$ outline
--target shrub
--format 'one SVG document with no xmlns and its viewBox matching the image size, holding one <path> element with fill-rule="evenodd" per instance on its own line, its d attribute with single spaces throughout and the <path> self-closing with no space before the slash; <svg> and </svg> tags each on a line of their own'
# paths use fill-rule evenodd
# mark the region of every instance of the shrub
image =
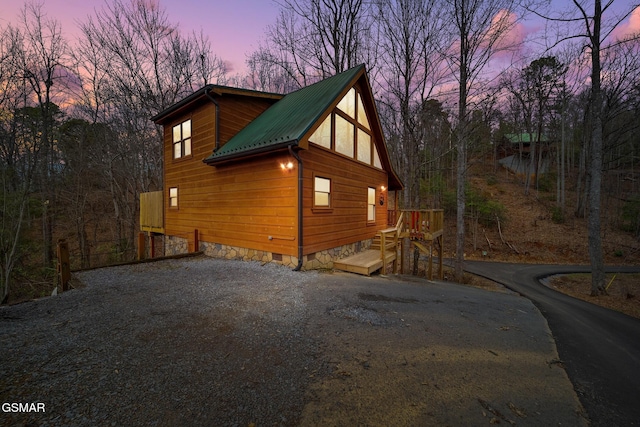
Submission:
<svg viewBox="0 0 640 427">
<path fill-rule="evenodd" d="M 538 190 L 542 192 L 552 192 L 555 190 L 557 177 L 554 172 L 549 172 L 540 175 L 538 179 L 537 186 L 538 184 Z"/>
<path fill-rule="evenodd" d="M 483 225 L 488 227 L 494 224 L 498 225 L 496 220 L 498 220 L 503 224 L 506 219 L 506 208 L 500 203 L 490 199 L 484 194 L 474 187 L 468 186 L 466 192 L 467 201 L 466 206 L 468 215 L 477 220 Z"/>
<path fill-rule="evenodd" d="M 553 222 L 557 224 L 561 224 L 565 222 L 565 220 L 564 213 L 562 208 L 558 206 L 554 206 L 551 211 L 551 218 Z"/>
</svg>

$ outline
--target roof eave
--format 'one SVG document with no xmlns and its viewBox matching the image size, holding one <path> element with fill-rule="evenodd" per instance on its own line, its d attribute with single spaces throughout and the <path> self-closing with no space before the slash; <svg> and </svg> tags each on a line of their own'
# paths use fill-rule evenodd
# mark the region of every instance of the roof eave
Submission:
<svg viewBox="0 0 640 427">
<path fill-rule="evenodd" d="M 294 146 L 298 145 L 298 140 L 290 140 L 267 146 L 256 148 L 251 150 L 247 150 L 218 157 L 208 157 L 202 160 L 204 163 L 210 166 L 216 166 L 257 156 L 258 155 L 276 152 L 283 149 L 288 149 L 289 146 Z"/>
</svg>

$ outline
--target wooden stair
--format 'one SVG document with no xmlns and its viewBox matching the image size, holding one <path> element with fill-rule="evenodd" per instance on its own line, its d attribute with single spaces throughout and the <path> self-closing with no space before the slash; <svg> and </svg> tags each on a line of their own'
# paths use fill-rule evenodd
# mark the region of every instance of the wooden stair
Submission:
<svg viewBox="0 0 640 427">
<path fill-rule="evenodd" d="M 378 232 L 372 244 L 371 249 L 366 250 L 345 258 L 333 262 L 334 269 L 369 276 L 376 271 L 382 269 L 386 274 L 386 266 L 390 263 L 394 263 L 394 271 L 397 264 L 397 231 L 395 227 Z M 381 247 L 384 233 L 385 237 L 385 250 L 383 252 Z M 393 235 L 394 238 L 386 237 Z"/>
</svg>

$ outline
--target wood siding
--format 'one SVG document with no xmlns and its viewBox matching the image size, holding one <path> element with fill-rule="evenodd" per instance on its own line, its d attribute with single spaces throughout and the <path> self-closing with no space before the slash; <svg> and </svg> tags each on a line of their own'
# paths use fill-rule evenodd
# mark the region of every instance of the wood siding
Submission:
<svg viewBox="0 0 640 427">
<path fill-rule="evenodd" d="M 280 162 L 290 158 L 286 155 L 272 154 L 237 163 L 216 167 L 208 166 L 201 161 L 211 153 L 215 146 L 215 106 L 211 103 L 199 107 L 190 113 L 166 124 L 164 141 L 165 147 L 165 234 L 189 239 L 189 249 L 193 251 L 194 230 L 199 230 L 199 239 L 203 241 L 297 256 L 297 170 L 287 172 L 280 169 Z M 223 96 L 216 98 L 220 106 L 220 140 L 223 145 L 236 133 L 273 103 L 266 100 L 248 100 L 232 96 Z M 192 119 L 192 156 L 181 159 L 172 159 L 171 126 L 188 119 Z M 173 187 L 178 187 L 178 208 L 169 208 L 168 191 Z"/>
<path fill-rule="evenodd" d="M 384 191 L 384 207 L 379 204 L 381 186 L 388 188 L 387 175 L 385 171 L 364 164 L 309 143 L 309 150 L 304 150 L 300 153 L 304 163 L 303 219 L 304 231 L 304 255 L 375 237 L 378 231 L 387 227 L 387 191 Z M 313 208 L 313 187 L 314 175 L 331 179 L 331 208 L 327 210 Z M 374 224 L 367 221 L 367 197 L 368 187 L 376 188 L 376 219 Z"/>
</svg>

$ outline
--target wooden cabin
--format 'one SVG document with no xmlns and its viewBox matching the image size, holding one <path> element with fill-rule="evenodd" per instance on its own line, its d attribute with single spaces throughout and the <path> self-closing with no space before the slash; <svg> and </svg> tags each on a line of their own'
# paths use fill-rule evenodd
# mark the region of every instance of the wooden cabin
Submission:
<svg viewBox="0 0 640 427">
<path fill-rule="evenodd" d="M 211 256 L 280 263 L 298 268 L 333 268 L 333 261 L 369 248 L 377 234 L 388 227 L 388 191 L 402 190 L 402 184 L 392 168 L 364 64 L 286 95 L 260 92 L 209 84 L 151 119 L 164 127 L 164 192 L 162 232 L 165 236 L 165 254 L 200 250 Z"/>
</svg>

